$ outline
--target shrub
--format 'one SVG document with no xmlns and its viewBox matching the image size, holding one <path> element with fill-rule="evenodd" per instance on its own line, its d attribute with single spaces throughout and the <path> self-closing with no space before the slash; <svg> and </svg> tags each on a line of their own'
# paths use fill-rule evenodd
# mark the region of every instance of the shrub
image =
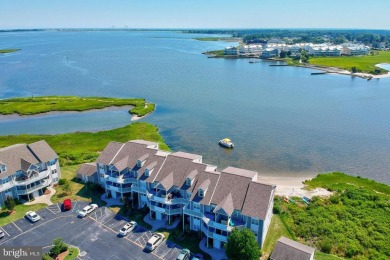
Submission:
<svg viewBox="0 0 390 260">
<path fill-rule="evenodd" d="M 330 240 L 325 240 L 321 242 L 321 251 L 325 252 L 323 253 L 328 253 L 328 254 L 330 253 L 332 248 L 332 244 L 331 244 Z"/>
<path fill-rule="evenodd" d="M 52 257 L 56 257 L 60 254 L 68 250 L 68 246 L 63 242 L 62 238 L 57 238 L 53 240 L 53 244 L 54 246 L 50 249 L 49 254 Z"/>
<path fill-rule="evenodd" d="M 58 183 L 59 185 L 63 185 L 67 183 L 69 181 L 65 179 L 60 179 Z"/>
<path fill-rule="evenodd" d="M 10 211 L 12 211 L 16 205 L 16 203 L 14 199 L 12 198 L 14 197 L 8 196 L 5 201 L 4 203 L 5 203 L 6 208 Z"/>
</svg>

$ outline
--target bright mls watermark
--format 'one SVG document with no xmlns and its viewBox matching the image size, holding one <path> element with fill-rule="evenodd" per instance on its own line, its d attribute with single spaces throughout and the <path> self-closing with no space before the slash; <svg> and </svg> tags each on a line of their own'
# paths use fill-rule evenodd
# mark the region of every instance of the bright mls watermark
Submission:
<svg viewBox="0 0 390 260">
<path fill-rule="evenodd" d="M 1 246 L 0 249 L 0 259 L 3 260 L 13 259 L 24 260 L 41 260 L 42 258 L 42 247 L 36 246 L 24 246 L 20 247 L 10 246 Z"/>
</svg>

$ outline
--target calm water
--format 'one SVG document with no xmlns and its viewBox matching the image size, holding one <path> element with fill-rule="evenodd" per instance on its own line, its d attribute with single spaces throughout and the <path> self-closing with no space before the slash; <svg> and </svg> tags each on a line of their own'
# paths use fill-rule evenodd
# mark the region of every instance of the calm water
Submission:
<svg viewBox="0 0 390 260">
<path fill-rule="evenodd" d="M 0 56 L 0 98 L 37 95 L 68 95 L 128 97 L 143 97 L 157 104 L 156 112 L 142 120 L 158 125 L 163 136 L 172 149 L 202 154 L 205 162 L 223 167 L 230 165 L 275 174 L 339 171 L 372 178 L 390 184 L 390 78 L 369 81 L 338 75 L 325 75 L 311 76 L 309 69 L 290 67 L 270 67 L 268 62 L 251 64 L 246 60 L 209 59 L 200 52 L 221 48 L 231 44 L 220 42 L 202 42 L 190 39 L 199 36 L 171 32 L 25 32 L 0 34 L 0 48 L 22 48 L 18 53 Z M 0 122 L 0 134 L 19 132 L 39 132 L 39 118 L 35 125 L 27 121 L 22 123 L 17 121 Z M 82 130 L 99 128 L 100 122 L 92 117 L 83 118 L 83 123 L 71 124 L 63 118 L 54 123 L 66 131 L 74 131 L 78 124 Z M 237 146 L 232 152 L 221 148 L 217 145 L 218 140 L 225 137 L 231 137 Z M 129 123 L 129 119 L 124 119 L 123 124 Z"/>
</svg>

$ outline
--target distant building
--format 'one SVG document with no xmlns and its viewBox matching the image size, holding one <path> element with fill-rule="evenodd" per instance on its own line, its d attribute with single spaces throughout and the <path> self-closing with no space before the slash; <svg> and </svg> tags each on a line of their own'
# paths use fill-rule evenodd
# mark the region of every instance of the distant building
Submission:
<svg viewBox="0 0 390 260">
<path fill-rule="evenodd" d="M 244 45 L 240 47 L 239 54 L 241 56 L 260 56 L 260 55 L 262 51 L 262 46 L 260 45 Z"/>
<path fill-rule="evenodd" d="M 5 200 L 8 196 L 24 201 L 28 201 L 37 197 L 43 194 L 45 188 L 53 184 L 58 183 L 58 181 L 61 176 L 60 167 L 58 161 L 58 156 L 54 151 L 47 143 L 48 142 L 42 140 L 31 144 L 17 144 L 0 149 L 0 206 L 3 206 Z"/>
<path fill-rule="evenodd" d="M 342 54 L 344 55 L 353 56 L 362 55 L 366 55 L 370 52 L 370 48 L 368 46 L 360 45 L 344 45 L 342 48 Z"/>
<path fill-rule="evenodd" d="M 270 257 L 270 260 L 312 260 L 314 259 L 314 255 L 315 249 L 311 247 L 302 244 L 282 236 L 277 242 L 272 253 Z"/>
<path fill-rule="evenodd" d="M 264 59 L 277 57 L 279 56 L 280 50 L 273 48 L 267 48 L 263 50 L 261 56 L 259 57 Z"/>
<path fill-rule="evenodd" d="M 309 48 L 308 53 L 314 56 L 340 56 L 342 51 L 342 47 L 341 46 L 325 45 L 314 45 Z"/>
<path fill-rule="evenodd" d="M 225 47 L 224 54 L 225 55 L 233 55 L 237 56 L 238 54 L 238 48 L 236 47 L 228 46 L 230 47 Z"/>
</svg>

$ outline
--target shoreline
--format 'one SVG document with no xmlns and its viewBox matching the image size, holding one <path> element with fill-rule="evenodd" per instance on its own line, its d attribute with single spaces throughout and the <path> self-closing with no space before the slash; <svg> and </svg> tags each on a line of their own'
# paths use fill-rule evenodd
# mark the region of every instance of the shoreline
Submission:
<svg viewBox="0 0 390 260">
<path fill-rule="evenodd" d="M 135 107 L 130 105 L 125 105 L 123 106 L 112 106 L 99 109 L 93 109 L 81 111 L 74 111 L 76 110 L 70 111 L 52 111 L 35 114 L 27 115 L 21 115 L 16 113 L 12 114 L 0 114 L 0 121 L 3 120 L 18 119 L 27 118 L 31 118 L 49 115 L 66 114 L 71 114 L 82 113 L 93 112 L 108 111 L 123 110 L 128 109 L 129 114 L 133 117 L 138 115 L 132 114 L 131 115 L 130 110 Z"/>
<path fill-rule="evenodd" d="M 347 70 L 342 69 L 335 67 L 325 67 L 316 65 L 306 64 L 299 64 L 295 65 L 294 64 L 290 65 L 287 66 L 290 66 L 301 67 L 319 70 L 326 72 L 326 74 L 331 74 L 348 75 L 354 77 L 358 77 L 369 80 L 372 79 L 377 79 L 390 77 L 390 70 L 387 74 L 383 74 L 377 75 L 367 73 L 359 72 L 353 73 Z"/>
<path fill-rule="evenodd" d="M 311 198 L 314 196 L 327 197 L 331 196 L 333 193 L 323 188 L 318 188 L 311 190 L 306 190 L 303 181 L 312 179 L 316 177 L 319 173 L 304 172 L 295 174 L 291 173 L 270 173 L 258 174 L 257 180 L 263 183 L 269 184 L 276 185 L 275 195 L 284 196 L 295 196 L 300 197 L 305 196 Z"/>
</svg>

